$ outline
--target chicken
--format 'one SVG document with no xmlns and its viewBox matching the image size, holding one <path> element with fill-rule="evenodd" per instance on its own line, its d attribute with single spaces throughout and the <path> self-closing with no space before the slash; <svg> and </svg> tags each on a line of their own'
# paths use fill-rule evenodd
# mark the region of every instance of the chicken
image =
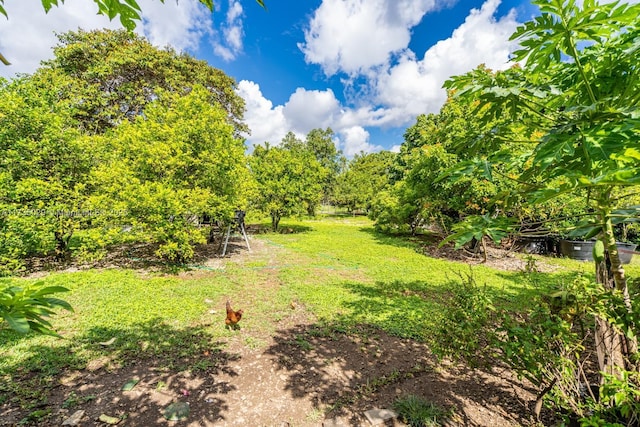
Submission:
<svg viewBox="0 0 640 427">
<path fill-rule="evenodd" d="M 226 307 L 226 311 L 227 313 L 225 321 L 226 325 L 234 329 L 238 328 L 237 324 L 241 319 L 243 312 L 243 310 L 234 311 L 232 308 L 229 300 L 227 300 Z"/>
</svg>

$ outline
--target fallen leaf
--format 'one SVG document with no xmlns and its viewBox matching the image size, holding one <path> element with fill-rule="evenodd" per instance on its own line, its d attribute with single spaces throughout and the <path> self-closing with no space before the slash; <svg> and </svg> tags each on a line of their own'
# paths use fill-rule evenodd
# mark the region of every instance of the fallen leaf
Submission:
<svg viewBox="0 0 640 427">
<path fill-rule="evenodd" d="M 178 421 L 186 419 L 189 415 L 190 409 L 188 403 L 182 402 L 176 402 L 171 404 L 165 409 L 164 414 L 165 418 L 170 421 Z"/>
<path fill-rule="evenodd" d="M 124 391 L 128 391 L 132 390 L 139 381 L 139 380 L 134 378 L 129 380 L 122 386 L 121 390 Z"/>
<path fill-rule="evenodd" d="M 112 425 L 118 424 L 121 421 L 120 418 L 114 417 L 109 416 L 105 414 L 101 414 L 99 417 L 99 421 Z"/>
<path fill-rule="evenodd" d="M 62 423 L 62 426 L 75 426 L 80 425 L 80 422 L 85 413 L 85 411 L 83 410 L 79 410 L 75 412 L 68 418 Z"/>
</svg>

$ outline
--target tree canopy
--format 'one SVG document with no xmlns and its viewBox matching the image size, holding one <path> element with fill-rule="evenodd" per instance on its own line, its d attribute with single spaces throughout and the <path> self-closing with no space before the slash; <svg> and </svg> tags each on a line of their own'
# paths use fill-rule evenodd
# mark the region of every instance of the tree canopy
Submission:
<svg viewBox="0 0 640 427">
<path fill-rule="evenodd" d="M 235 81 L 220 70 L 209 66 L 205 61 L 197 60 L 189 55 L 178 53 L 171 48 L 160 49 L 150 44 L 145 38 L 124 30 L 97 30 L 91 31 L 77 30 L 58 35 L 59 43 L 54 49 L 54 58 L 46 62 L 34 73 L 46 79 L 46 75 L 59 74 L 69 77 L 71 83 L 61 88 L 74 113 L 86 132 L 96 134 L 115 127 L 125 120 L 134 120 L 144 110 L 145 106 L 156 98 L 159 90 L 187 94 L 195 84 L 208 89 L 211 103 L 217 103 L 227 111 L 227 119 L 235 128 L 236 136 L 248 129 L 242 122 L 245 101 L 237 94 Z"/>
<path fill-rule="evenodd" d="M 204 235 L 198 226 L 198 219 L 204 215 L 221 220 L 232 216 L 235 208 L 247 206 L 246 193 L 249 177 L 244 158 L 244 142 L 233 135 L 233 127 L 225 121 L 226 112 L 217 105 L 210 103 L 207 89 L 196 85 L 189 94 L 161 92 L 160 97 L 145 109 L 145 114 L 134 121 L 122 124 L 108 137 L 95 136 L 105 143 L 106 160 L 95 168 L 93 174 L 95 190 L 91 204 L 105 210 L 114 205 L 127 214 L 118 220 L 134 227 L 133 232 L 141 233 L 161 244 L 157 254 L 173 261 L 181 261 L 193 257 L 193 243 L 204 243 Z"/>
<path fill-rule="evenodd" d="M 325 170 L 311 153 L 305 150 L 290 149 L 286 147 L 273 147 L 268 145 L 264 146 L 256 146 L 250 160 L 250 167 L 257 184 L 257 194 L 254 200 L 254 206 L 271 217 L 273 231 L 277 230 L 282 217 L 303 214 L 309 211 L 309 206 L 318 204 L 322 196 L 322 187 L 321 183 L 325 175 Z"/>
<path fill-rule="evenodd" d="M 369 212 L 376 195 L 387 188 L 389 184 L 389 177 L 395 154 L 388 151 L 383 151 L 376 153 L 361 153 L 356 155 L 349 163 L 345 170 L 338 176 L 336 186 L 334 197 L 335 203 L 346 208 L 351 212 L 358 210 Z"/>
<path fill-rule="evenodd" d="M 59 35 L 61 43 L 55 50 L 55 58 L 43 65 L 33 74 L 0 83 L 0 145 L 3 155 L 0 165 L 0 274 L 17 271 L 26 256 L 54 254 L 62 258 L 74 254 L 90 257 L 97 256 L 108 245 L 134 238 L 160 245 L 157 254 L 172 261 L 184 261 L 193 254 L 193 245 L 202 241 L 207 230 L 196 229 L 201 216 L 223 221 L 231 217 L 235 209 L 246 206 L 251 187 L 244 151 L 244 140 L 237 136 L 246 126 L 242 123 L 243 101 L 234 91 L 235 82 L 222 72 L 188 56 L 152 46 L 144 39 L 126 31 L 80 31 Z"/>
</svg>

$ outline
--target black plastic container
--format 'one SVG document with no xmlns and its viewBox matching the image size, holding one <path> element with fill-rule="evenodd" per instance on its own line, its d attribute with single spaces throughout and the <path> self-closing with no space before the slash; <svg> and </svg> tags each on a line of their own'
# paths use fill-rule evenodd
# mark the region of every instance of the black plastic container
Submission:
<svg viewBox="0 0 640 427">
<path fill-rule="evenodd" d="M 595 241 L 583 241 L 561 240 L 559 246 L 560 254 L 573 259 L 587 261 L 592 261 L 593 259 L 592 251 L 595 243 Z M 630 264 L 636 245 L 628 243 L 616 242 L 619 253 L 620 260 L 622 264 Z"/>
</svg>

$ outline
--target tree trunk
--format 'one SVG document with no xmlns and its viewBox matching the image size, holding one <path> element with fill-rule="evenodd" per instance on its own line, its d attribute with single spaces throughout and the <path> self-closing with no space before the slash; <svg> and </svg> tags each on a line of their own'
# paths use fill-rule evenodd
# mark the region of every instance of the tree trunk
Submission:
<svg viewBox="0 0 640 427">
<path fill-rule="evenodd" d="M 57 230 L 53 232 L 54 234 L 56 244 L 55 253 L 56 258 L 60 260 L 65 260 L 68 256 L 69 243 L 72 236 L 72 232 L 65 233 Z"/>
<path fill-rule="evenodd" d="M 277 213 L 272 212 L 271 214 L 272 224 L 272 229 L 275 233 L 278 229 L 279 223 L 281 218 L 279 214 Z"/>
<path fill-rule="evenodd" d="M 631 356 L 637 353 L 637 341 L 628 339 L 625 335 L 617 331 L 615 327 L 604 319 L 597 316 L 595 336 L 599 367 L 602 372 L 621 377 L 622 371 L 633 368 L 630 364 Z M 606 249 L 604 261 L 596 262 L 596 281 L 606 289 L 611 292 L 615 290 L 621 292 L 624 298 L 624 302 L 627 310 L 631 311 L 631 306 L 624 269 L 620 261 L 612 225 L 609 215 L 602 214 L 603 226 L 603 234 L 601 238 Z"/>
</svg>

